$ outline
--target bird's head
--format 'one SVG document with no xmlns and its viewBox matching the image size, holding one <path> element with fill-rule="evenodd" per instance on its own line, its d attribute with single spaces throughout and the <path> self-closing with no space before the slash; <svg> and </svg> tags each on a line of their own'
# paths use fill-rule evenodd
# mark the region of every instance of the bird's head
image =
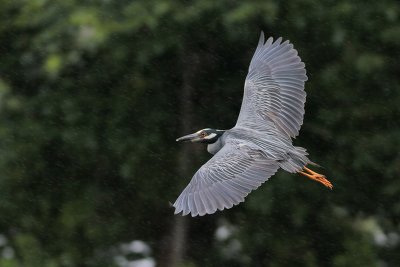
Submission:
<svg viewBox="0 0 400 267">
<path fill-rule="evenodd" d="M 198 131 L 192 134 L 187 135 L 176 139 L 176 141 L 181 142 L 189 142 L 187 141 L 193 142 L 197 142 L 211 144 L 216 142 L 222 135 L 225 131 L 221 130 L 207 128 Z"/>
</svg>

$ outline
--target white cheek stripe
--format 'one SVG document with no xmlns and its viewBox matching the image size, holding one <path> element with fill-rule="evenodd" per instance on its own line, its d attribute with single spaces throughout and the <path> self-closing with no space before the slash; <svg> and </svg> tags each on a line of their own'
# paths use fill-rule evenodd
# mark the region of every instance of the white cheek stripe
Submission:
<svg viewBox="0 0 400 267">
<path fill-rule="evenodd" d="M 214 138 L 217 134 L 213 133 L 211 133 L 211 134 L 205 137 L 205 139 L 210 139 Z"/>
</svg>

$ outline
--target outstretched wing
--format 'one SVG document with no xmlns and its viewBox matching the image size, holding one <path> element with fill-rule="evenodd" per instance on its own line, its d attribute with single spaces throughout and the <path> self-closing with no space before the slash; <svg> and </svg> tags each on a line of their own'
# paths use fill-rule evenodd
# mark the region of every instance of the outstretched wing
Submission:
<svg viewBox="0 0 400 267">
<path fill-rule="evenodd" d="M 272 36 L 264 43 L 264 34 L 262 33 L 255 53 L 251 61 L 248 74 L 246 78 L 242 105 L 238 120 L 236 125 L 251 128 L 256 128 L 260 130 L 270 127 L 274 127 L 283 133 L 293 138 L 297 136 L 300 128 L 303 122 L 304 110 L 304 105 L 306 98 L 306 94 L 304 90 L 304 84 L 307 79 L 305 65 L 301 60 L 297 52 L 288 41 L 281 43 L 282 38 L 278 38 L 274 43 Z"/>
<path fill-rule="evenodd" d="M 198 170 L 188 185 L 178 198 L 174 204 L 176 214 L 183 212 L 183 216 L 191 213 L 192 216 L 211 214 L 219 210 L 225 209 L 244 201 L 244 198 L 253 190 L 257 188 L 277 171 L 278 167 L 275 161 L 267 159 L 258 152 L 242 144 L 227 143 L 221 150 Z"/>
</svg>

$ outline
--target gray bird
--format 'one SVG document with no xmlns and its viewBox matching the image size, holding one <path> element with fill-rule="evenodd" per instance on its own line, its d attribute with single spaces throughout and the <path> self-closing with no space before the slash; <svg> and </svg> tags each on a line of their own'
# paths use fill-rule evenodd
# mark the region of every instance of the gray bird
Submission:
<svg viewBox="0 0 400 267">
<path fill-rule="evenodd" d="M 303 121 L 305 98 L 304 84 L 307 79 L 305 67 L 293 45 L 286 41 L 282 43 L 282 37 L 273 42 L 272 36 L 265 42 L 262 31 L 259 42 L 249 67 L 249 71 L 245 81 L 244 92 L 240 113 L 235 127 L 229 130 L 220 130 L 207 128 L 179 138 L 175 141 L 188 141 L 208 144 L 207 151 L 215 155 L 197 171 L 192 179 L 173 205 L 175 209 L 175 214 L 182 212 L 182 215 L 190 214 L 194 216 L 214 213 L 218 210 L 228 209 L 242 202 L 249 193 L 257 188 L 281 168 L 291 173 L 299 173 L 332 189 L 332 185 L 324 176 L 309 169 L 306 165 L 317 165 L 308 159 L 306 149 L 299 147 L 293 146 L 292 141 L 298 134 Z"/>
</svg>

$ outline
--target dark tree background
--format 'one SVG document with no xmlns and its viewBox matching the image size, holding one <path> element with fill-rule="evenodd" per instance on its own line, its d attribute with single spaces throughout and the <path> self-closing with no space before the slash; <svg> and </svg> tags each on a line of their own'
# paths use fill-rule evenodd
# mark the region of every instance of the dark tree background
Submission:
<svg viewBox="0 0 400 267">
<path fill-rule="evenodd" d="M 0 266 L 62 267 L 83 266 L 198 266 L 334 266 L 400 266 L 400 51 L 400 6 L 397 0 L 365 1 L 324 1 L 310 0 L 288 1 L 162 1 L 0 0 Z M 174 216 L 169 203 L 174 201 L 199 166 L 210 157 L 201 145 L 175 144 L 175 138 L 205 127 L 225 129 L 234 126 L 240 108 L 244 79 L 261 30 L 268 36 L 289 38 L 306 64 L 309 78 L 305 88 L 308 94 L 304 124 L 295 144 L 307 147 L 312 159 L 323 166 L 321 170 L 335 185 L 333 192 L 303 177 L 281 172 L 246 198 L 246 202 L 229 210 L 200 218 Z"/>
</svg>

